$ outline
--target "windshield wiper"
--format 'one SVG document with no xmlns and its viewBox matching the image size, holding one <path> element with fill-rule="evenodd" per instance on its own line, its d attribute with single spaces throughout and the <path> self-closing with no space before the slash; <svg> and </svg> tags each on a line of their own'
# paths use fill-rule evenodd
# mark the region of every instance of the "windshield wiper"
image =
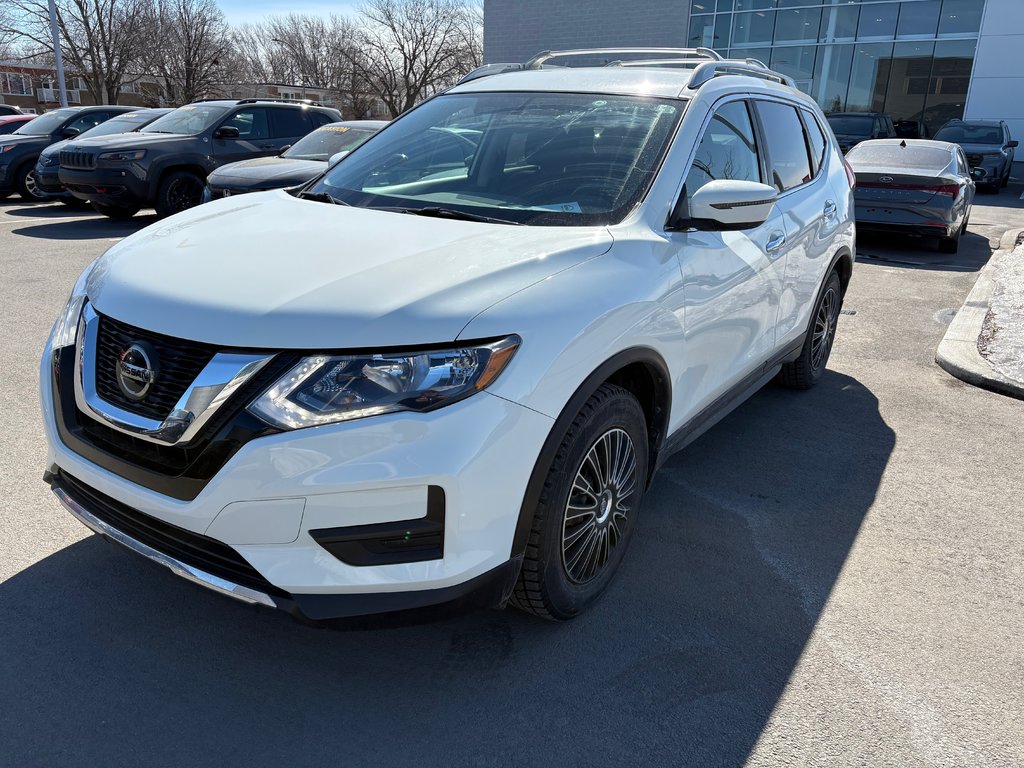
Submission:
<svg viewBox="0 0 1024 768">
<path fill-rule="evenodd" d="M 327 203 L 336 205 L 349 206 L 349 204 L 332 196 L 325 192 L 300 191 L 296 195 L 296 197 L 313 200 L 314 201 Z"/>
<path fill-rule="evenodd" d="M 499 224 L 522 225 L 522 222 L 511 220 L 491 217 L 440 207 L 426 207 L 422 208 L 406 207 L 381 207 L 376 209 L 429 217 Z"/>
</svg>

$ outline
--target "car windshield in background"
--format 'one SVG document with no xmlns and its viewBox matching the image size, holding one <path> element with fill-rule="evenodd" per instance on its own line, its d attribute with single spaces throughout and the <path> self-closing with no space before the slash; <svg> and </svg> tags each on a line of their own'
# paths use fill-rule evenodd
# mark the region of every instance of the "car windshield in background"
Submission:
<svg viewBox="0 0 1024 768">
<path fill-rule="evenodd" d="M 68 109 L 60 109 L 49 112 L 26 123 L 14 132 L 15 134 L 26 135 L 50 135 L 78 110 Z"/>
<path fill-rule="evenodd" d="M 129 114 L 110 119 L 81 134 L 78 138 L 88 138 L 132 132 L 145 123 L 149 119 L 148 115 L 137 113 L 129 113 Z"/>
<path fill-rule="evenodd" d="M 827 119 L 834 133 L 838 135 L 859 135 L 868 136 L 873 132 L 874 119 L 869 116 L 827 116 Z"/>
<path fill-rule="evenodd" d="M 939 130 L 934 139 L 940 141 L 945 141 L 960 144 L 984 144 L 1003 145 L 1003 133 L 1001 128 L 997 126 L 986 126 L 954 125 L 944 127 Z"/>
<path fill-rule="evenodd" d="M 850 150 L 846 157 L 852 165 L 901 167 L 940 170 L 950 164 L 952 158 L 949 150 L 922 146 L 909 146 L 903 147 L 898 144 L 875 144 L 870 142 L 866 144 L 860 144 Z"/>
<path fill-rule="evenodd" d="M 430 100 L 370 139 L 356 154 L 337 166 L 308 190 L 354 206 L 453 217 L 485 217 L 511 223 L 543 225 L 598 225 L 618 222 L 641 200 L 656 174 L 683 111 L 683 102 L 665 99 L 588 94 L 511 92 L 452 94 Z"/>
<path fill-rule="evenodd" d="M 141 130 L 140 133 L 161 133 L 193 135 L 203 132 L 227 112 L 227 107 L 212 105 L 185 105 L 163 116 Z"/>
<path fill-rule="evenodd" d="M 373 135 L 374 131 L 337 125 L 329 125 L 321 127 L 299 140 L 283 154 L 284 158 L 323 161 L 327 161 L 333 155 L 339 152 L 353 150 Z"/>
</svg>

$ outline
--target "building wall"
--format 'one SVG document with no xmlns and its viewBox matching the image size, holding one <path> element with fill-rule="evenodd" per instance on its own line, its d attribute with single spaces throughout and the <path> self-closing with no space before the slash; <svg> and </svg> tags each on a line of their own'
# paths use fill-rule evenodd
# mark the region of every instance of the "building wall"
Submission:
<svg viewBox="0 0 1024 768">
<path fill-rule="evenodd" d="M 965 111 L 965 119 L 1003 119 L 1008 122 L 1012 137 L 1024 142 L 1024 65 L 1020 56 L 1024 48 L 1024 0 L 987 0 Z M 1018 150 L 1017 158 L 1022 158 L 1022 151 Z"/>
<path fill-rule="evenodd" d="M 648 0 L 624 3 L 620 0 L 589 0 L 585 2 L 568 2 L 564 0 L 484 0 L 484 58 L 486 63 L 501 62 L 523 62 L 542 50 L 568 49 L 586 47 L 625 47 L 632 46 L 685 47 L 688 25 L 689 3 L 685 0 Z"/>
</svg>

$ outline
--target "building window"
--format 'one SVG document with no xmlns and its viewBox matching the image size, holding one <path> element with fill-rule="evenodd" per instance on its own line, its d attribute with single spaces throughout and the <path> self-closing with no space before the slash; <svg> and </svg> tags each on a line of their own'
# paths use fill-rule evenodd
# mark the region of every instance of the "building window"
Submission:
<svg viewBox="0 0 1024 768">
<path fill-rule="evenodd" d="M 858 30 L 858 40 L 872 40 L 893 39 L 895 35 L 899 10 L 899 4 L 895 3 L 868 5 L 862 9 Z"/>
<path fill-rule="evenodd" d="M 121 86 L 121 92 L 129 94 L 136 94 L 140 93 L 140 84 L 137 82 L 124 82 Z"/>
<path fill-rule="evenodd" d="M 31 94 L 31 78 L 27 75 L 15 73 L 0 73 L 0 92 L 9 95 L 27 95 Z"/>
<path fill-rule="evenodd" d="M 817 8 L 807 8 L 803 9 L 790 9 L 777 11 L 777 16 L 774 37 L 775 43 L 813 43 L 817 41 L 822 12 Z"/>
<path fill-rule="evenodd" d="M 773 38 L 775 15 L 775 11 L 758 11 L 747 13 L 738 13 L 734 15 L 734 22 L 732 38 L 732 46 L 737 47 L 771 45 Z"/>
<path fill-rule="evenodd" d="M 71 88 L 75 90 L 87 90 L 87 86 L 84 78 L 80 77 L 73 77 L 71 83 Z"/>
<path fill-rule="evenodd" d="M 940 0 L 929 0 L 925 2 L 918 2 L 906 3 L 901 7 L 899 21 L 896 34 L 898 39 L 911 39 L 916 38 L 935 39 L 940 9 Z"/>
<path fill-rule="evenodd" d="M 983 3 L 976 0 L 944 0 L 939 21 L 938 37 L 959 37 L 978 34 L 980 30 Z"/>
</svg>

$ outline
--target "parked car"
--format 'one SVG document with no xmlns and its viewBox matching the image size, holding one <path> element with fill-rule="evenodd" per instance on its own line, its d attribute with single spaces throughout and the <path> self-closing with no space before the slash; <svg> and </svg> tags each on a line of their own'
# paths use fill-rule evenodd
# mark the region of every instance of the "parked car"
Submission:
<svg viewBox="0 0 1024 768">
<path fill-rule="evenodd" d="M 61 153 L 59 177 L 61 183 L 78 199 L 90 201 L 95 210 L 113 218 L 129 218 L 143 207 L 155 207 L 158 215 L 164 217 L 183 211 L 201 203 L 207 175 L 221 165 L 251 158 L 274 156 L 317 127 L 340 120 L 341 114 L 336 110 L 301 102 L 243 99 L 202 101 L 178 108 L 135 133 L 76 142 Z"/>
<path fill-rule="evenodd" d="M 24 124 L 34 119 L 35 115 L 0 115 L 0 135 L 6 135 L 14 132 Z"/>
<path fill-rule="evenodd" d="M 0 116 L 4 116 L 19 115 L 23 114 L 21 110 L 17 107 L 13 105 L 0 104 Z"/>
<path fill-rule="evenodd" d="M 54 143 L 43 150 L 40 154 L 35 167 L 36 195 L 48 199 L 58 199 L 67 204 L 75 206 L 84 206 L 88 204 L 67 192 L 59 180 L 59 154 L 70 142 L 132 132 L 136 131 L 172 110 L 168 108 L 153 108 L 151 109 L 139 109 L 118 115 L 75 137 Z"/>
<path fill-rule="evenodd" d="M 962 150 L 955 144 L 933 140 L 868 140 L 859 144 L 846 155 L 856 175 L 856 222 L 859 231 L 898 232 L 938 237 L 939 251 L 954 253 L 958 250 L 960 238 L 967 231 L 975 190 L 972 173 Z"/>
<path fill-rule="evenodd" d="M 17 191 L 23 199 L 33 201 L 45 199 L 38 194 L 34 174 L 35 164 L 42 150 L 55 142 L 76 136 L 117 115 L 129 111 L 133 108 L 107 105 L 94 107 L 71 107 L 54 110 L 25 123 L 0 142 L 0 200 Z"/>
<path fill-rule="evenodd" d="M 896 129 L 890 116 L 884 113 L 868 112 L 846 112 L 827 115 L 827 120 L 838 140 L 841 149 L 844 154 L 861 141 L 884 138 L 893 138 L 897 136 Z"/>
<path fill-rule="evenodd" d="M 545 67 L 549 52 L 522 66 L 486 67 L 390 124 L 322 176 L 300 189 L 220 199 L 122 239 L 81 275 L 46 345 L 40 372 L 48 453 L 46 478 L 62 504 L 87 526 L 197 583 L 245 602 L 280 608 L 310 620 L 459 601 L 515 605 L 542 617 L 566 620 L 587 608 L 608 586 L 632 536 L 648 484 L 660 464 L 772 379 L 805 390 L 824 376 L 854 258 L 853 178 L 818 106 L 787 77 L 745 60 L 724 61 L 706 48 L 678 51 L 696 61 L 691 69 L 660 67 L 666 51 L 655 49 L 646 67 Z"/>
<path fill-rule="evenodd" d="M 1019 142 L 1012 139 L 1006 121 L 971 121 L 955 120 L 947 123 L 936 133 L 935 140 L 957 143 L 962 149 L 971 168 L 981 171 L 975 176 L 978 186 L 996 192 L 1009 183 L 1016 148 Z"/>
<path fill-rule="evenodd" d="M 329 161 L 354 149 L 386 125 L 387 121 L 360 120 L 331 123 L 318 128 L 298 141 L 279 156 L 255 158 L 225 165 L 213 171 L 207 178 L 207 192 L 204 201 L 243 193 L 289 187 L 307 182 L 324 171 Z"/>
</svg>

